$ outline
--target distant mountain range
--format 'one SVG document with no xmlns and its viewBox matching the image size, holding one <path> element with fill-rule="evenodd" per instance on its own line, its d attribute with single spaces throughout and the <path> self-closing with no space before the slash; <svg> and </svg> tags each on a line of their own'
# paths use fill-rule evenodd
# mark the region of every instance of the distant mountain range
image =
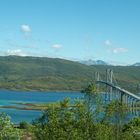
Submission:
<svg viewBox="0 0 140 140">
<path fill-rule="evenodd" d="M 79 62 L 82 64 L 84 64 L 89 66 L 92 65 L 110 65 L 108 63 L 102 60 L 94 60 L 91 59 L 87 60 L 83 61 L 85 60 Z"/>
<path fill-rule="evenodd" d="M 112 64 L 104 61 L 102 60 L 96 60 L 88 59 L 90 60 L 86 60 L 78 61 L 82 64 L 84 64 L 89 66 L 94 65 L 109 65 L 112 66 L 110 65 L 114 66 L 112 65 L 118 66 L 116 64 Z M 136 62 L 138 63 L 135 63 L 131 65 L 123 65 L 126 66 L 140 66 L 140 62 Z M 121 66 L 123 66 L 122 64 Z"/>
<path fill-rule="evenodd" d="M 133 66 L 140 66 L 140 63 L 139 62 L 132 65 Z"/>
</svg>

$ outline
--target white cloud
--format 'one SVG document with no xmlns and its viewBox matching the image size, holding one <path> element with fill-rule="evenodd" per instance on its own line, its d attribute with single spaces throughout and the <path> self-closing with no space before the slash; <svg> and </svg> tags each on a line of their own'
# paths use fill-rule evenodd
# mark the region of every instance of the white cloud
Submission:
<svg viewBox="0 0 140 140">
<path fill-rule="evenodd" d="M 61 44 L 55 44 L 51 46 L 51 47 L 55 49 L 59 49 L 63 47 L 62 46 Z"/>
<path fill-rule="evenodd" d="M 108 46 L 108 51 L 114 53 L 114 54 L 125 53 L 128 51 L 126 48 L 120 47 L 114 47 L 114 43 L 113 45 L 112 42 L 109 40 L 105 40 L 104 44 L 107 46 Z"/>
<path fill-rule="evenodd" d="M 21 26 L 21 31 L 24 33 L 30 33 L 31 31 L 31 29 L 29 25 L 24 25 L 26 24 L 22 25 Z"/>
<path fill-rule="evenodd" d="M 27 56 L 27 54 L 22 51 L 23 50 L 17 49 L 15 50 L 6 50 L 8 51 L 4 54 L 6 55 L 10 55 L 23 56 Z"/>
<path fill-rule="evenodd" d="M 113 43 L 109 40 L 105 40 L 104 44 L 107 46 L 111 46 L 112 44 Z"/>
<path fill-rule="evenodd" d="M 120 53 L 124 53 L 128 51 L 126 48 L 115 48 L 111 51 L 116 54 Z"/>
</svg>

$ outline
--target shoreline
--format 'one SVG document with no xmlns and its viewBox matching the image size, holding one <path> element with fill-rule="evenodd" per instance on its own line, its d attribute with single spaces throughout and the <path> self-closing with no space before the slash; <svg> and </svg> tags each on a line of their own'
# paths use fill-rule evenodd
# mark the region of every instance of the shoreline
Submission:
<svg viewBox="0 0 140 140">
<path fill-rule="evenodd" d="M 15 105 L 1 106 L 0 107 L 1 108 L 13 109 L 20 110 L 29 110 L 40 111 L 47 110 L 49 106 L 53 105 L 56 106 L 60 106 L 59 102 L 55 102 L 44 104 L 46 103 L 42 104 L 44 103 L 26 103 L 20 102 L 16 102 L 12 104 L 16 104 Z M 18 107 L 19 104 L 20 107 Z"/>
<path fill-rule="evenodd" d="M 62 92 L 64 93 L 67 92 L 71 93 L 69 92 L 74 93 L 78 93 L 78 92 L 82 93 L 81 90 L 25 90 L 19 89 L 21 90 L 17 89 L 0 89 L 0 91 L 7 91 L 18 92 L 22 92 L 20 93 L 25 92 L 55 92 L 55 93 L 59 92 L 57 93 Z"/>
</svg>

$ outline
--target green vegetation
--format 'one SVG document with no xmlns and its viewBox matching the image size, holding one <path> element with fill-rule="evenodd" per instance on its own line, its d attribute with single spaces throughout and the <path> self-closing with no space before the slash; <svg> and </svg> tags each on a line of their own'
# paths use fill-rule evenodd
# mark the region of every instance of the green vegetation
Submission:
<svg viewBox="0 0 140 140">
<path fill-rule="evenodd" d="M 53 106 L 49 108 L 43 114 L 40 118 L 34 121 L 33 125 L 35 126 L 33 132 L 35 136 L 38 140 L 43 140 L 47 139 L 58 140 L 58 139 L 65 140 L 100 140 L 104 139 L 107 140 L 136 140 L 140 139 L 140 136 L 138 132 L 140 131 L 140 126 L 139 124 L 140 118 L 135 119 L 128 123 L 126 123 L 125 119 L 127 111 L 127 107 L 118 101 L 114 101 L 108 104 L 104 105 L 99 93 L 96 88 L 93 84 L 90 84 L 90 85 L 82 91 L 85 92 L 85 97 L 84 101 L 75 101 L 73 107 L 70 106 L 69 101 L 70 100 L 66 99 L 62 102 L 61 101 L 61 105 L 59 108 Z M 103 113 L 105 115 L 100 115 Z"/>
<path fill-rule="evenodd" d="M 140 118 L 133 118 L 130 122 L 126 123 L 125 119 L 127 111 L 127 107 L 118 101 L 114 101 L 108 104 L 103 104 L 103 102 L 98 91 L 97 91 L 95 85 L 91 84 L 82 92 L 85 92 L 85 96 L 84 100 L 75 100 L 75 103 L 71 105 L 69 99 L 65 99 L 58 104 L 51 104 L 48 109 L 43 112 L 42 116 L 35 120 L 34 120 L 32 124 L 29 124 L 25 122 L 21 122 L 17 128 L 13 126 L 9 119 L 6 115 L 1 114 L 0 119 L 0 140 L 26 140 L 30 139 L 31 140 L 104 140 L 140 140 Z"/>
<path fill-rule="evenodd" d="M 62 59 L 53 58 L 29 57 L 10 56 L 6 56 L 4 57 L 0 56 L 0 88 L 2 89 L 19 90 L 28 90 L 49 91 L 79 91 L 88 85 L 88 82 L 93 80 L 94 78 L 94 74 L 97 70 L 98 71 L 100 72 L 103 78 L 105 78 L 105 70 L 108 68 L 113 70 L 119 84 L 126 89 L 131 90 L 129 91 L 139 92 L 140 90 L 138 84 L 140 84 L 140 69 L 139 67 L 131 66 L 98 66 L 96 65 L 92 66 L 88 66 L 75 62 Z"/>
<path fill-rule="evenodd" d="M 19 140 L 20 139 L 22 135 L 22 131 L 18 130 L 20 129 L 14 128 L 14 127 L 10 120 L 10 119 L 7 115 L 3 114 L 0 114 L 0 140 Z"/>
</svg>

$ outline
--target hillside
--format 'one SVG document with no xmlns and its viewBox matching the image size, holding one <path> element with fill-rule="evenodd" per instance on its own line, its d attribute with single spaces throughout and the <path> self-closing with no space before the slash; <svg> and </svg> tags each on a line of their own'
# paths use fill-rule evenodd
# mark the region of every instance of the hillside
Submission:
<svg viewBox="0 0 140 140">
<path fill-rule="evenodd" d="M 99 71 L 104 77 L 105 70 L 108 68 L 113 69 L 115 76 L 119 82 L 122 86 L 133 91 L 134 91 L 138 90 L 137 86 L 140 82 L 140 69 L 139 67 L 129 66 L 123 67 L 125 66 L 101 66 L 94 65 L 92 66 L 88 66 L 80 63 L 62 59 L 54 58 L 34 57 L 30 57 L 8 56 L 4 56 L 6 57 L 1 56 L 0 59 L 0 88 L 2 89 L 19 90 L 31 90 L 52 91 L 79 91 L 87 85 L 89 81 L 91 81 L 94 77 L 94 75 L 95 71 Z"/>
<path fill-rule="evenodd" d="M 27 89 L 34 90 L 81 90 L 81 87 L 85 85 L 91 78 L 91 75 L 93 75 L 93 72 L 91 68 L 86 66 L 79 63 L 74 62 L 66 60 L 60 59 L 32 57 L 24 57 L 12 56 L 8 56 L 6 57 L 0 57 L 0 80 L 1 78 L 0 84 L 0 88 L 12 89 L 16 89 L 29 90 Z"/>
</svg>

